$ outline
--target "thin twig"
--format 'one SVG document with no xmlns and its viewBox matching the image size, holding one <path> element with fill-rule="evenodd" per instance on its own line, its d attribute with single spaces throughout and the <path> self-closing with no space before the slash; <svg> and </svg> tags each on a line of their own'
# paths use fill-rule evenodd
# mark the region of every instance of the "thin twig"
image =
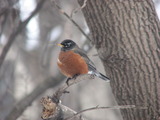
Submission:
<svg viewBox="0 0 160 120">
<path fill-rule="evenodd" d="M 51 0 L 52 3 L 54 3 L 54 5 L 58 8 L 60 12 L 72 22 L 81 32 L 90 42 L 91 40 L 89 37 L 82 29 L 69 15 L 57 4 L 55 0 Z"/>
<path fill-rule="evenodd" d="M 76 10 L 73 10 L 71 14 L 71 19 L 73 16 L 73 15 L 77 13 L 77 12 L 82 10 L 86 5 L 87 0 L 84 0 L 83 4 L 81 5 L 83 6 L 79 6 L 81 7 L 74 9 Z"/>
<path fill-rule="evenodd" d="M 98 106 L 86 109 L 82 110 L 83 111 L 78 112 L 72 116 L 69 117 L 63 120 L 69 120 L 78 115 L 82 113 L 94 110 L 97 110 L 108 109 L 106 110 L 111 109 L 131 109 L 135 108 L 140 109 L 147 109 L 147 107 L 138 107 L 134 105 L 124 105 L 120 106 L 116 106 L 104 107 L 100 107 Z"/>
<path fill-rule="evenodd" d="M 28 23 L 33 17 L 34 16 L 36 15 L 38 11 L 42 8 L 43 5 L 46 0 L 40 0 L 40 1 L 37 5 L 35 9 L 27 19 L 22 22 L 19 23 L 18 27 L 14 30 L 13 31 L 9 37 L 7 41 L 8 41 L 6 45 L 4 47 L 2 51 L 2 53 L 0 57 L 0 69 L 8 52 L 12 44 L 15 40 L 15 39 L 20 32 L 25 28 Z"/>
</svg>

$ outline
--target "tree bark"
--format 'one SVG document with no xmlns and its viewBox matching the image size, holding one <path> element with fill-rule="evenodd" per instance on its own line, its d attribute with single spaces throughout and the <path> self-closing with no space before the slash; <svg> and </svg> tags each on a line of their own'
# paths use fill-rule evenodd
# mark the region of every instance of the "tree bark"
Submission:
<svg viewBox="0 0 160 120">
<path fill-rule="evenodd" d="M 146 106 L 149 108 L 145 110 L 139 109 L 130 110 L 132 109 L 121 110 L 124 120 L 155 120 L 160 119 L 160 61 L 160 25 L 154 6 L 153 1 L 149 0 L 87 0 L 86 5 L 82 10 L 93 37 L 91 42 L 94 44 L 103 63 L 106 71 L 106 74 L 110 76 L 111 80 L 111 87 L 119 105 L 126 105 L 133 104 L 139 106 Z M 82 5 L 85 0 L 78 0 L 79 4 Z"/>
</svg>

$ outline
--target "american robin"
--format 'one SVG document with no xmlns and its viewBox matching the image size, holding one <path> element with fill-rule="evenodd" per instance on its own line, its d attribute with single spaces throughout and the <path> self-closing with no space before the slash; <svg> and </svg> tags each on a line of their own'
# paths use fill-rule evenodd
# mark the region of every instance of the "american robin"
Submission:
<svg viewBox="0 0 160 120">
<path fill-rule="evenodd" d="M 67 82 L 68 84 L 69 79 L 71 79 L 77 76 L 77 75 L 91 73 L 89 74 L 93 74 L 98 77 L 102 79 L 103 80 L 110 81 L 110 79 L 98 71 L 97 70 L 93 62 L 92 62 L 84 51 L 78 47 L 78 46 L 74 41 L 67 39 L 58 44 L 61 48 L 61 52 L 60 50 L 59 56 L 57 62 L 58 66 L 60 70 L 64 75 L 68 77 Z"/>
</svg>

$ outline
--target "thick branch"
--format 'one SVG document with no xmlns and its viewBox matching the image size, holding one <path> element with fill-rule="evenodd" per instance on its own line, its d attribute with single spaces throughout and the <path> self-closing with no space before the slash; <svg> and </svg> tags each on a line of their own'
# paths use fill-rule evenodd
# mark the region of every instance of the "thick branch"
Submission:
<svg viewBox="0 0 160 120">
<path fill-rule="evenodd" d="M 24 111 L 35 99 L 49 88 L 52 88 L 56 86 L 61 83 L 64 78 L 65 77 L 60 74 L 59 74 L 53 78 L 48 78 L 41 83 L 34 89 L 32 93 L 31 93 L 25 97 L 14 106 L 16 107 L 13 107 L 11 111 L 5 119 L 6 120 L 14 120 L 18 118 Z M 76 80 L 77 81 L 72 80 L 69 82 L 69 86 L 68 87 L 65 83 L 61 88 L 57 90 L 56 94 L 52 95 L 54 96 L 54 101 L 55 99 L 59 101 L 60 98 L 63 93 L 65 93 L 66 89 L 70 86 L 77 83 L 78 82 L 80 82 L 83 78 L 83 80 L 88 76 L 89 78 L 88 74 L 87 76 L 83 76 Z"/>
<path fill-rule="evenodd" d="M 69 85 L 65 84 L 54 93 L 56 94 L 53 94 L 53 99 L 56 101 L 54 102 L 59 102 L 60 98 L 64 93 L 68 93 L 68 91 L 66 91 L 69 87 L 75 84 L 84 80 L 94 80 L 92 79 L 96 76 L 88 74 L 87 74 L 83 75 L 76 76 L 78 77 L 75 79 L 74 78 L 70 80 L 69 80 L 68 84 Z"/>
<path fill-rule="evenodd" d="M 104 109 L 127 109 L 131 108 L 141 109 L 147 109 L 147 107 L 138 106 L 132 105 L 113 106 L 107 107 L 100 107 L 98 106 L 86 109 L 79 112 L 76 112 L 65 106 L 61 104 L 60 99 L 60 98 L 64 93 L 68 93 L 70 92 L 66 91 L 70 86 L 75 85 L 75 84 L 84 80 L 94 80 L 94 75 L 87 74 L 85 75 L 79 75 L 75 80 L 73 77 L 73 79 L 69 81 L 68 85 L 66 84 L 65 84 L 52 95 L 54 96 L 50 97 L 42 98 L 41 102 L 43 106 L 42 118 L 44 119 L 59 120 L 57 119 L 66 120 L 83 120 L 82 116 L 81 118 L 81 113 L 93 110 Z"/>
<path fill-rule="evenodd" d="M 65 106 L 60 103 L 55 103 L 54 98 L 55 97 L 46 97 L 41 99 L 41 103 L 43 106 L 42 119 L 59 120 L 59 119 L 64 120 L 84 120 L 84 118 L 80 115 L 83 113 L 88 111 L 104 109 L 104 110 L 111 109 L 147 109 L 147 107 L 146 107 L 131 105 L 114 106 L 106 107 L 100 107 L 98 106 L 86 109 L 83 110 L 79 112 L 75 112 L 75 111 L 71 109 L 66 106 Z"/>
<path fill-rule="evenodd" d="M 51 97 L 45 97 L 47 98 L 42 98 L 41 100 L 42 106 L 43 104 L 43 108 L 42 117 L 41 115 L 42 119 L 56 120 L 60 120 L 58 119 L 63 120 L 68 117 L 73 116 L 71 119 L 69 120 L 84 120 L 81 115 L 78 115 L 74 116 L 74 115 L 78 112 L 75 112 L 75 111 L 71 109 L 66 106 L 65 106 L 60 103 L 55 103 L 52 99 Z"/>
<path fill-rule="evenodd" d="M 80 75 L 76 77 L 76 79 L 74 78 L 70 80 L 69 81 L 67 85 L 66 83 L 55 92 L 52 97 L 42 98 L 41 102 L 43 106 L 42 118 L 45 119 L 53 118 L 51 119 L 56 120 L 58 120 L 60 117 L 62 120 L 70 117 L 71 116 L 73 117 L 69 119 L 73 120 L 82 120 L 84 119 L 80 116 L 82 115 L 77 114 L 76 116 L 72 116 L 75 115 L 76 113 L 76 112 L 67 107 L 63 105 L 61 105 L 60 100 L 60 98 L 63 94 L 68 93 L 70 92 L 66 91 L 70 86 L 74 85 L 79 82 L 88 80 L 93 80 L 94 76 L 95 75 L 86 74 L 84 75 Z"/>
</svg>

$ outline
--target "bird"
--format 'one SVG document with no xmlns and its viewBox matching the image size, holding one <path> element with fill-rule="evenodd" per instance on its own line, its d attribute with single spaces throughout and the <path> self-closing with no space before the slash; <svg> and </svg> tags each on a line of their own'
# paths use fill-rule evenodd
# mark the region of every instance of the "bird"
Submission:
<svg viewBox="0 0 160 120">
<path fill-rule="evenodd" d="M 68 81 L 71 79 L 75 78 L 79 75 L 84 74 L 92 74 L 104 80 L 109 82 L 111 80 L 108 77 L 99 72 L 96 68 L 94 64 L 87 55 L 85 51 L 78 46 L 74 41 L 69 39 L 66 39 L 61 42 L 62 43 L 56 44 L 61 47 L 61 49 L 57 60 L 57 64 L 59 68 L 63 75 L 64 74 L 68 78 L 66 82 L 68 85 Z"/>
</svg>

